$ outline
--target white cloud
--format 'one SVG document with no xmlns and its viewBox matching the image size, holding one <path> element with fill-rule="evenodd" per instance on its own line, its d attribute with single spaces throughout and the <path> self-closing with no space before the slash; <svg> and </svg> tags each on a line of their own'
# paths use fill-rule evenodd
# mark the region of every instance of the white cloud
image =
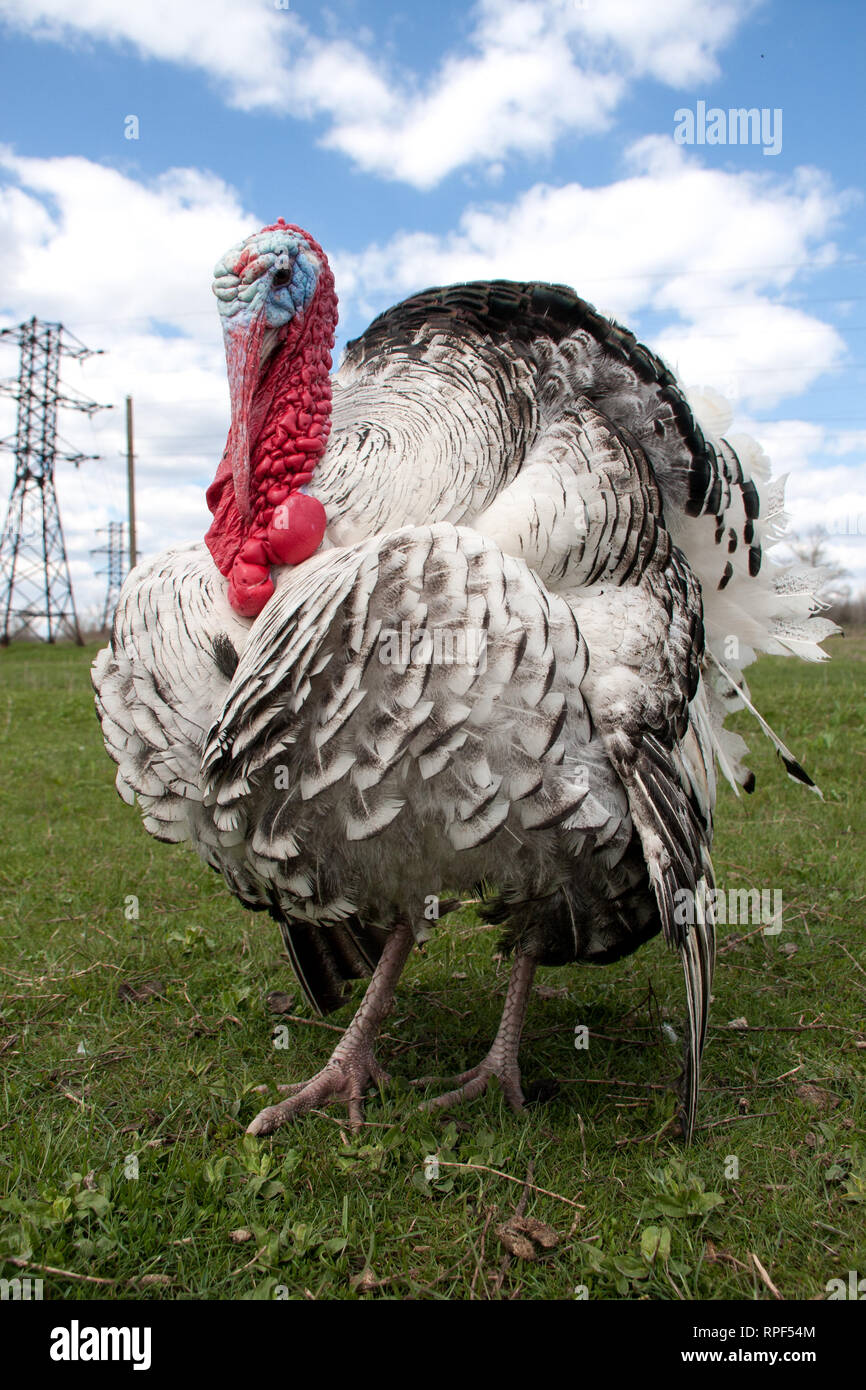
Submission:
<svg viewBox="0 0 866 1390">
<path fill-rule="evenodd" d="M 141 6 L 117 0 L 17 0 L 0 0 L 0 14 L 14 27 L 38 38 L 70 43 L 85 38 L 132 46 L 139 54 L 199 69 L 214 80 L 234 107 L 326 120 L 322 143 L 345 154 L 364 170 L 427 190 L 464 164 L 496 162 L 511 154 L 546 154 L 565 131 L 585 135 L 608 128 L 620 103 L 639 79 L 649 78 L 683 89 L 718 75 L 717 54 L 754 7 L 757 0 L 570 0 L 477 0 L 466 44 L 446 55 L 429 81 L 344 38 L 321 38 L 288 9 L 278 9 L 272 0 L 150 0 Z"/>
<path fill-rule="evenodd" d="M 666 329 L 654 339 L 654 346 L 679 374 L 692 381 L 712 382 L 727 397 L 751 407 L 772 407 L 786 397 L 796 395 L 810 387 L 818 377 L 835 366 L 844 354 L 844 342 L 834 327 L 790 306 L 751 295 L 738 299 L 734 292 L 730 302 L 713 310 L 711 316 L 688 315 L 693 321 Z"/>
<path fill-rule="evenodd" d="M 707 169 L 668 139 L 649 136 L 630 151 L 632 175 L 601 187 L 535 185 L 513 203 L 467 209 L 457 230 L 449 234 L 405 233 L 356 255 L 334 258 L 339 284 L 372 312 L 399 296 L 432 284 L 491 277 L 547 280 L 569 284 L 604 312 L 632 324 L 642 314 L 660 315 L 670 321 L 649 340 L 686 382 L 710 382 L 739 405 L 768 407 L 803 390 L 842 359 L 846 346 L 835 328 L 780 298 L 802 271 L 834 262 L 836 253 L 827 236 L 850 201 L 814 171 L 799 171 L 787 182 L 770 176 Z"/>
<path fill-rule="evenodd" d="M 231 240 L 256 228 L 255 220 L 242 210 L 236 192 L 214 175 L 191 169 L 170 170 L 150 183 L 141 183 L 114 169 L 80 157 L 41 159 L 20 157 L 0 147 L 0 169 L 22 186 L 11 188 L 0 209 L 0 252 L 4 259 L 4 294 L 7 304 L 25 294 L 32 312 L 49 317 L 124 322 L 124 333 L 130 320 L 157 318 L 181 324 L 187 314 L 213 310 L 209 281 L 201 266 L 210 266 Z"/>
<path fill-rule="evenodd" d="M 139 4 L 121 0 L 77 0 L 73 8 L 64 0 L 1 0 L 0 14 L 10 25 L 39 39 L 70 43 L 90 39 L 131 46 L 140 56 L 191 66 L 207 73 L 223 88 L 231 104 L 242 107 L 277 106 L 286 100 L 286 43 L 304 32 L 301 22 L 288 10 L 279 10 L 271 0 L 148 0 Z"/>
<path fill-rule="evenodd" d="M 461 165 L 478 161 L 496 162 L 515 150 L 524 155 L 542 155 L 551 150 L 557 138 L 569 129 L 584 134 L 606 129 L 626 87 L 621 71 L 594 71 L 577 60 L 557 25 L 546 25 L 528 33 L 492 29 L 480 35 L 476 51 L 467 56 L 447 58 L 427 91 L 411 95 L 404 90 L 380 114 L 351 108 L 344 116 L 334 110 L 328 98 L 319 97 L 334 119 L 323 143 L 350 156 L 360 167 L 384 177 L 403 180 L 420 188 L 430 188 Z M 330 67 L 330 54 L 322 53 L 321 68 Z"/>
<path fill-rule="evenodd" d="M 826 550 L 828 555 L 848 572 L 848 581 L 855 592 L 866 591 L 866 431 L 837 429 L 807 420 L 791 418 L 772 422 L 737 421 L 749 432 L 759 437 L 772 461 L 774 474 L 787 475 L 786 502 L 790 531 L 804 537 L 817 528 L 827 531 Z M 780 558 L 788 553 L 780 546 Z"/>
<path fill-rule="evenodd" d="M 732 37 L 739 25 L 757 5 L 753 0 L 712 0 L 708 3 L 692 0 L 668 0 L 663 4 L 646 4 L 644 0 L 604 0 L 603 4 L 588 0 L 584 4 L 563 0 L 562 9 L 567 13 L 577 11 L 580 35 L 601 45 L 613 42 L 627 57 L 631 72 L 636 75 L 649 75 L 670 86 L 682 88 L 715 78 L 719 72 L 716 54 Z"/>
</svg>

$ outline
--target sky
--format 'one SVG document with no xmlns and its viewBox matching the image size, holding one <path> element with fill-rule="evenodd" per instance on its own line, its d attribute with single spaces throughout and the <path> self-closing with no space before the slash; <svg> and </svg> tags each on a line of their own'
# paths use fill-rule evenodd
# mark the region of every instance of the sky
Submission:
<svg viewBox="0 0 866 1390">
<path fill-rule="evenodd" d="M 359 0 L 82 0 L 0 0 L 0 328 L 36 316 L 58 322 L 101 356 L 63 362 L 67 386 L 113 408 L 88 417 L 64 410 L 59 433 L 93 461 L 57 464 L 57 486 L 79 612 L 95 614 L 104 594 L 101 528 L 127 514 L 123 398 L 135 398 L 139 547 L 144 557 L 203 535 L 210 521 L 203 493 L 220 460 L 230 415 L 221 334 L 210 284 L 213 265 L 234 242 L 280 216 L 311 231 L 330 257 L 340 300 L 338 350 L 383 308 L 428 285 L 495 277 L 561 282 L 634 331 L 670 364 L 687 390 L 714 389 L 730 402 L 730 429 L 755 435 L 788 482 L 789 513 L 796 531 L 825 526 L 832 555 L 849 570 L 855 590 L 866 586 L 866 206 L 863 196 L 865 5 L 853 0 L 481 0 L 430 4 Z M 0 507 L 12 486 L 12 456 L 0 454 Z M 17 372 L 15 347 L 0 344 L 0 377 Z M 0 436 L 14 434 L 14 403 L 1 400 Z"/>
</svg>

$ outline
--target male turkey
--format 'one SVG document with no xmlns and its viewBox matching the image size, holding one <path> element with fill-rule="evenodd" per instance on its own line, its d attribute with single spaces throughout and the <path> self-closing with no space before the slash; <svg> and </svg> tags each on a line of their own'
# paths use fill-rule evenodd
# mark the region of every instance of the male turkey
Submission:
<svg viewBox="0 0 866 1390">
<path fill-rule="evenodd" d="M 760 650 L 816 658 L 833 624 L 815 615 L 817 574 L 762 565 L 762 542 L 780 534 L 782 486 L 771 486 L 757 445 L 705 438 L 673 376 L 657 357 L 563 286 L 495 281 L 428 290 L 379 315 L 329 377 L 337 304 L 326 255 L 308 234 L 280 220 L 233 248 L 216 267 L 215 287 L 225 334 L 232 412 L 228 446 L 207 498 L 215 519 L 204 544 L 173 549 L 132 571 L 121 593 L 110 644 L 93 665 L 98 710 L 122 797 L 140 803 L 147 831 L 166 841 L 190 841 L 245 905 L 274 915 L 303 991 L 319 1013 L 337 1008 L 351 979 L 373 974 L 360 1009 L 321 1073 L 254 1118 L 249 1131 L 263 1135 L 308 1109 L 339 1097 L 358 1126 L 366 1087 L 382 1077 L 373 1046 L 410 948 L 430 935 L 431 902 L 493 884 L 487 915 L 503 922 L 513 967 L 500 1028 L 487 1056 L 432 1105 L 474 1096 L 496 1075 L 513 1107 L 523 1103 L 516 1051 L 535 966 L 613 962 L 661 931 L 683 960 L 689 1012 L 681 1116 L 686 1137 L 693 1131 L 714 953 L 710 858 L 716 758 L 730 781 L 751 790 L 740 738 L 723 730 L 724 715 L 748 699 L 740 671 Z M 763 722 L 796 779 L 811 781 Z"/>
</svg>

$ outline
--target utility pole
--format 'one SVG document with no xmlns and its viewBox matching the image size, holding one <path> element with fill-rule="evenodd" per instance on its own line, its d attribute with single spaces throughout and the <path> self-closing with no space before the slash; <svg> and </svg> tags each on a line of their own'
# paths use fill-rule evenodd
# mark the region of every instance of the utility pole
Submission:
<svg viewBox="0 0 866 1390">
<path fill-rule="evenodd" d="M 0 644 L 5 645 L 16 635 L 54 642 L 65 635 L 81 645 L 81 640 L 55 486 L 54 467 L 58 458 L 79 465 L 87 456 L 75 451 L 59 452 L 56 428 L 57 410 L 61 405 L 90 415 L 105 407 L 76 394 L 61 393 L 59 382 L 60 356 L 83 360 L 93 354 L 58 323 L 46 323 L 34 317 L 16 327 L 0 330 L 0 340 L 14 341 L 21 351 L 17 382 L 0 383 L 0 390 L 17 401 L 17 430 L 13 439 L 0 441 L 0 445 L 15 454 L 15 475 L 5 524 L 0 542 Z"/>
<path fill-rule="evenodd" d="M 128 478 L 129 551 L 130 569 L 134 568 L 137 563 L 137 542 L 135 504 L 135 463 L 133 433 L 133 399 L 128 394 L 126 401 L 127 468 Z"/>
</svg>

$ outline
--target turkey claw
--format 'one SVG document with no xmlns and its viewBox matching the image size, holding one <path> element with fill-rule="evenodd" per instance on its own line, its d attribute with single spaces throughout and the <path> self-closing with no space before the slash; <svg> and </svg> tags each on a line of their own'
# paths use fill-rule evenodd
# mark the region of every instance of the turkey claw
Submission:
<svg viewBox="0 0 866 1390">
<path fill-rule="evenodd" d="M 525 1101 L 522 1089 L 519 1069 L 516 1064 L 495 1066 L 486 1058 L 480 1064 L 456 1077 L 452 1081 L 453 1088 L 444 1093 L 422 1102 L 419 1108 L 426 1111 L 438 1109 L 472 1100 L 486 1091 L 492 1077 L 496 1077 L 506 1100 L 512 1110 L 518 1113 L 523 1110 Z M 413 1084 L 426 1084 L 434 1078 L 426 1078 Z"/>
<path fill-rule="evenodd" d="M 390 1078 L 370 1053 L 339 1060 L 332 1060 L 308 1082 L 279 1086 L 278 1090 L 290 1093 L 288 1098 L 259 1112 L 247 1128 L 246 1133 L 255 1136 L 269 1135 L 285 1124 L 312 1110 L 337 1100 L 347 1105 L 349 1128 L 358 1133 L 364 1122 L 364 1098 L 369 1086 L 387 1082 Z"/>
</svg>

